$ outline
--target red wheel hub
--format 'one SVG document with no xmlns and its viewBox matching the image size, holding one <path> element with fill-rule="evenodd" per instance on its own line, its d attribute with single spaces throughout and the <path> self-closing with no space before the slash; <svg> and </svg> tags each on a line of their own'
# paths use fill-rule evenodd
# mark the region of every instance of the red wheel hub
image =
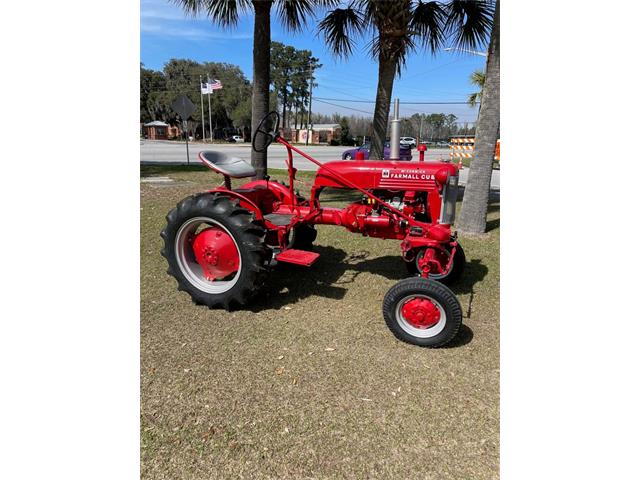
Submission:
<svg viewBox="0 0 640 480">
<path fill-rule="evenodd" d="M 429 328 L 435 325 L 439 322 L 441 316 L 438 307 L 430 300 L 423 298 L 416 298 L 407 302 L 402 306 L 401 313 L 408 323 L 417 328 Z"/>
<path fill-rule="evenodd" d="M 449 256 L 444 251 L 431 248 L 426 248 L 425 252 L 418 260 L 418 267 L 421 272 L 425 270 L 428 266 L 428 273 L 438 275 L 447 273 L 446 270 L 449 260 Z"/>
<path fill-rule="evenodd" d="M 206 279 L 212 281 L 224 278 L 239 270 L 240 258 L 239 253 L 233 238 L 223 229 L 219 227 L 213 226 L 205 229 L 198 233 L 194 239 L 192 245 L 193 250 L 196 260 L 201 267 Z"/>
</svg>

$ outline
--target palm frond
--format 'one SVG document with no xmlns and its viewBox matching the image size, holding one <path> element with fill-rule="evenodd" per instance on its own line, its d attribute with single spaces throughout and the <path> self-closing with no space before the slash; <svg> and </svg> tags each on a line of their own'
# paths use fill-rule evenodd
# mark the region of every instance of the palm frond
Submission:
<svg viewBox="0 0 640 480">
<path fill-rule="evenodd" d="M 380 60 L 381 49 L 384 49 L 387 60 L 396 62 L 396 72 L 399 76 L 402 70 L 406 65 L 406 56 L 408 52 L 416 49 L 416 45 L 410 35 L 409 36 L 393 43 L 389 43 L 388 41 L 383 41 L 379 35 L 375 35 L 366 46 L 372 58 Z"/>
<path fill-rule="evenodd" d="M 413 39 L 414 33 L 409 29 L 413 11 L 411 7 L 412 3 L 410 0 L 368 0 L 365 16 L 371 19 L 371 26 L 374 27 L 375 35 L 368 46 L 371 54 L 374 58 L 378 58 L 380 62 L 391 62 L 396 66 L 398 74 L 405 64 L 407 52 L 417 48 Z"/>
<path fill-rule="evenodd" d="M 468 95 L 467 103 L 472 107 L 475 107 L 479 100 L 480 100 L 481 92 L 477 92 Z"/>
<path fill-rule="evenodd" d="M 284 26 L 291 31 L 300 31 L 305 24 L 307 16 L 312 15 L 315 4 L 314 0 L 279 0 L 276 5 L 277 14 Z"/>
<path fill-rule="evenodd" d="M 491 32 L 495 2 L 491 0 L 451 0 L 445 8 L 447 19 L 444 29 L 446 34 L 451 37 L 454 47 L 464 49 L 474 49 L 481 48 L 488 42 Z"/>
<path fill-rule="evenodd" d="M 201 11 L 202 7 L 202 2 L 199 0 L 170 0 L 170 2 L 182 8 L 187 14 L 192 15 L 196 15 Z"/>
<path fill-rule="evenodd" d="M 291 31 L 300 31 L 306 24 L 307 18 L 311 17 L 315 18 L 314 9 L 319 8 L 334 7 L 340 3 L 340 0 L 275 0 L 277 13 L 283 25 Z"/>
<path fill-rule="evenodd" d="M 171 0 L 171 2 L 181 7 L 187 13 L 193 16 L 203 13 L 210 18 L 213 23 L 225 27 L 234 26 L 238 23 L 239 11 L 246 11 L 251 9 L 251 0 Z"/>
<path fill-rule="evenodd" d="M 445 39 L 444 29 L 446 18 L 446 13 L 438 1 L 432 1 L 424 3 L 420 0 L 412 13 L 410 25 L 410 29 L 415 35 L 419 36 L 423 46 L 433 54 L 443 46 Z"/>
<path fill-rule="evenodd" d="M 353 37 L 361 34 L 365 28 L 365 22 L 362 13 L 351 6 L 342 9 L 338 8 L 330 11 L 324 19 L 319 23 L 318 28 L 319 32 L 323 34 L 326 42 L 337 56 L 349 56 L 353 50 L 354 41 Z"/>
<path fill-rule="evenodd" d="M 480 70 L 476 70 L 471 74 L 470 78 L 470 82 L 474 85 L 478 86 L 482 89 L 484 87 L 485 79 L 485 74 L 484 72 Z"/>
</svg>

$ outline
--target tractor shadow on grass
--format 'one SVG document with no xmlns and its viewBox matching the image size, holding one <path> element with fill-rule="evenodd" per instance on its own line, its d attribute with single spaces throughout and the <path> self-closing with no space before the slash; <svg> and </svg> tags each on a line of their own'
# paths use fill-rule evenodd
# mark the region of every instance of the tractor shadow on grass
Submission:
<svg viewBox="0 0 640 480">
<path fill-rule="evenodd" d="M 469 327 L 463 323 L 460 328 L 455 338 L 449 343 L 439 348 L 447 349 L 460 347 L 469 344 L 472 340 L 474 336 L 473 330 Z"/>
<path fill-rule="evenodd" d="M 279 264 L 269 275 L 265 284 L 258 295 L 252 303 L 250 309 L 255 312 L 267 309 L 277 309 L 291 304 L 301 299 L 311 296 L 317 296 L 334 299 L 341 299 L 345 296 L 347 289 L 339 285 L 338 281 L 349 267 L 345 262 L 348 253 L 343 250 L 324 246 L 314 246 L 314 251 L 320 254 L 318 261 L 310 268 L 287 264 Z"/>
<path fill-rule="evenodd" d="M 308 297 L 315 296 L 339 300 L 343 298 L 350 286 L 360 274 L 365 273 L 380 275 L 390 280 L 398 281 L 410 277 L 402 260 L 399 255 L 392 255 L 370 258 L 371 252 L 361 251 L 349 253 L 341 249 L 329 246 L 316 245 L 313 250 L 321 255 L 318 261 L 310 268 L 286 264 L 280 264 L 270 273 L 264 286 L 249 308 L 254 312 L 270 309 L 278 309 Z M 464 313 L 467 318 L 470 314 L 473 297 L 473 286 L 487 275 L 489 269 L 478 259 L 472 259 L 467 261 L 465 270 L 461 278 L 450 287 L 456 295 L 470 294 L 470 302 Z"/>
</svg>

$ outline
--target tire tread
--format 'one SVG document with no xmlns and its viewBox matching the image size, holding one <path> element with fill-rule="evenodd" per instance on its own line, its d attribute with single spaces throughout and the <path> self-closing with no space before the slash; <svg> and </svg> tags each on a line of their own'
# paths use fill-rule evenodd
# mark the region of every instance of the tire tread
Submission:
<svg viewBox="0 0 640 480">
<path fill-rule="evenodd" d="M 166 215 L 167 224 L 160 235 L 165 242 L 161 253 L 167 260 L 169 266 L 167 272 L 177 280 L 178 290 L 188 292 L 196 305 L 205 305 L 211 308 L 223 308 L 229 311 L 236 306 L 244 306 L 252 299 L 264 283 L 268 271 L 266 265 L 270 255 L 268 248 L 264 245 L 265 231 L 255 220 L 252 214 L 240 206 L 238 202 L 218 193 L 204 193 L 187 197 Z M 182 274 L 175 259 L 174 243 L 176 235 L 181 225 L 187 220 L 197 216 L 208 216 L 224 225 L 232 233 L 241 251 L 243 269 L 237 283 L 229 291 L 218 294 L 204 293 L 191 284 Z"/>
</svg>

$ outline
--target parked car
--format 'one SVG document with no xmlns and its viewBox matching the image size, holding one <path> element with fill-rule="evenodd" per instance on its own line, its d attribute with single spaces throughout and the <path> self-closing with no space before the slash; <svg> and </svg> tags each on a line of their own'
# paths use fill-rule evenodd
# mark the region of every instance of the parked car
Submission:
<svg viewBox="0 0 640 480">
<path fill-rule="evenodd" d="M 225 140 L 231 143 L 240 143 L 244 142 L 244 138 L 242 136 L 238 135 L 234 135 L 227 137 Z"/>
<path fill-rule="evenodd" d="M 435 143 L 436 148 L 449 148 L 449 146 L 450 146 L 448 142 L 440 141 L 439 141 Z"/>
<path fill-rule="evenodd" d="M 401 137 L 400 140 L 400 145 L 402 146 L 406 146 L 410 148 L 415 148 L 416 146 L 416 139 L 412 137 Z"/>
<path fill-rule="evenodd" d="M 364 158 L 365 160 L 369 158 L 370 143 L 365 143 L 365 144 L 357 148 L 347 150 L 343 152 L 342 157 L 343 160 L 350 160 L 356 158 L 356 153 L 360 151 L 364 153 Z M 411 149 L 412 148 L 400 145 L 400 160 L 410 161 L 412 158 Z M 390 146 L 389 142 L 385 142 L 384 147 L 384 159 L 388 161 L 390 154 Z"/>
</svg>

